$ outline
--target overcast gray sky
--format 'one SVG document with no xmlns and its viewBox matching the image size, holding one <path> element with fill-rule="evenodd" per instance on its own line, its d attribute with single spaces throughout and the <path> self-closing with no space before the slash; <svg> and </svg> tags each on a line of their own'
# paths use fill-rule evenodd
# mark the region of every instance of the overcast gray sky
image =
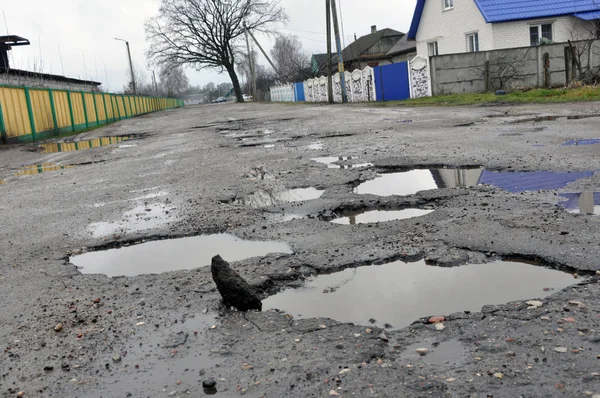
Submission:
<svg viewBox="0 0 600 398">
<path fill-rule="evenodd" d="M 7 32 L 28 38 L 33 45 L 26 47 L 15 47 L 10 58 L 12 67 L 31 70 L 42 61 L 43 71 L 47 73 L 64 74 L 68 76 L 100 81 L 111 91 L 121 89 L 126 81 L 127 62 L 125 44 L 114 40 L 118 37 L 128 40 L 131 46 L 133 61 L 137 68 L 147 69 L 144 51 L 147 46 L 144 31 L 144 21 L 158 12 L 159 0 L 28 0 L 26 5 L 22 2 L 3 2 L 2 7 L 7 22 L 0 21 L 0 34 Z M 358 37 L 369 33 L 371 25 L 377 25 L 378 29 L 387 27 L 406 32 L 409 28 L 416 0 L 338 0 L 342 13 L 346 45 L 356 32 Z M 309 53 L 326 52 L 325 17 L 325 0 L 281 0 L 282 4 L 290 18 L 288 24 L 279 28 L 281 32 L 298 36 Z M 192 85 L 203 85 L 211 81 L 218 83 L 230 80 L 227 75 L 214 72 L 186 70 Z M 258 37 L 259 41 L 268 51 L 274 40 L 268 37 Z"/>
</svg>

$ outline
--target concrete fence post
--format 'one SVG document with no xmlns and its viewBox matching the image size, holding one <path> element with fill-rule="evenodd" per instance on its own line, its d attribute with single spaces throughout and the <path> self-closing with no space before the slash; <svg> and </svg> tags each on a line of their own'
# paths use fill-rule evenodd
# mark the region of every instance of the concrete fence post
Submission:
<svg viewBox="0 0 600 398">
<path fill-rule="evenodd" d="M 550 88 L 550 70 L 549 72 L 550 64 L 550 60 L 549 53 L 545 52 L 543 56 L 544 79 L 544 88 Z"/>
<path fill-rule="evenodd" d="M 429 57 L 430 80 L 431 86 L 431 92 L 432 96 L 434 96 L 438 95 L 436 87 L 437 87 L 436 83 L 437 79 L 436 70 L 436 64 L 435 57 Z"/>
<path fill-rule="evenodd" d="M 7 133 L 3 115 L 2 106 L 1 102 L 0 105 L 0 138 L 2 143 L 6 144 L 7 142 Z"/>
</svg>

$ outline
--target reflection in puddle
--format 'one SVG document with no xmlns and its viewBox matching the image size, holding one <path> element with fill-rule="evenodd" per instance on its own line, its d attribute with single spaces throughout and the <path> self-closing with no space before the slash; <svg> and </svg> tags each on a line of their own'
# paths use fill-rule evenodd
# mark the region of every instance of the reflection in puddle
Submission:
<svg viewBox="0 0 600 398">
<path fill-rule="evenodd" d="M 600 215 L 600 192 L 582 192 L 580 193 L 565 193 L 559 194 L 567 199 L 565 202 L 558 203 L 570 213 L 579 214 Z"/>
<path fill-rule="evenodd" d="M 351 225 L 384 222 L 398 220 L 408 219 L 423 216 L 431 213 L 435 210 L 409 209 L 403 209 L 405 210 L 392 211 L 376 210 L 372 211 L 355 213 L 346 217 L 335 219 L 330 222 L 345 225 Z"/>
<path fill-rule="evenodd" d="M 33 175 L 51 171 L 57 171 L 76 167 L 73 165 L 58 165 L 55 163 L 44 163 L 42 164 L 38 164 L 26 166 L 16 173 L 14 175 L 18 177 L 26 175 Z"/>
<path fill-rule="evenodd" d="M 322 150 L 324 147 L 324 143 L 319 142 L 317 143 L 312 143 L 304 147 L 305 148 L 311 150 Z"/>
<path fill-rule="evenodd" d="M 419 343 L 406 347 L 405 351 L 401 354 L 401 358 L 406 360 L 417 361 L 432 365 L 454 364 L 464 359 L 466 351 L 461 342 L 456 339 L 444 342 L 428 344 L 426 343 Z M 426 348 L 430 351 L 424 356 L 421 355 L 416 351 L 422 348 Z"/>
<path fill-rule="evenodd" d="M 152 204 L 139 206 L 123 214 L 123 220 L 120 222 L 100 222 L 90 224 L 89 229 L 94 237 L 103 237 L 113 235 L 118 235 L 135 232 L 139 232 L 160 227 L 165 225 L 175 220 L 173 213 L 175 207 L 162 204 Z"/>
<path fill-rule="evenodd" d="M 570 140 L 563 143 L 562 147 L 576 146 L 595 145 L 600 144 L 600 139 L 583 139 L 579 140 Z"/>
<path fill-rule="evenodd" d="M 304 201 L 317 199 L 321 197 L 325 191 L 310 187 L 311 188 L 302 188 L 279 192 L 272 192 L 264 190 L 258 191 L 242 199 L 236 199 L 235 203 L 257 208 L 270 206 L 275 204 L 299 202 Z"/>
<path fill-rule="evenodd" d="M 381 266 L 369 266 L 316 277 L 302 288 L 286 290 L 263 301 L 263 310 L 279 309 L 302 318 L 323 317 L 366 325 L 372 317 L 380 324 L 389 323 L 395 328 L 404 328 L 421 317 L 435 315 L 446 315 L 462 311 L 480 311 L 483 305 L 496 305 L 518 300 L 546 297 L 552 293 L 545 288 L 561 289 L 573 283 L 573 278 L 570 274 L 524 263 L 504 261 L 451 268 L 427 266 L 424 261 L 405 263 L 400 261 Z"/>
<path fill-rule="evenodd" d="M 85 141 L 65 142 L 52 143 L 40 144 L 39 147 L 42 148 L 42 152 L 46 153 L 69 152 L 105 146 L 123 142 L 133 138 L 134 137 L 122 136 L 116 137 L 104 137 Z"/>
<path fill-rule="evenodd" d="M 592 177 L 594 173 L 593 171 L 575 172 L 496 172 L 484 171 L 478 183 L 497 187 L 513 193 L 518 193 L 526 191 L 553 190 L 562 188 L 580 179 Z"/>
<path fill-rule="evenodd" d="M 348 157 L 343 156 L 335 157 L 326 157 L 312 158 L 311 160 L 321 164 L 325 164 L 330 169 L 349 169 L 370 167 L 374 165 L 370 163 L 364 163 L 347 165 L 343 165 L 335 164 L 337 162 L 347 161 L 350 160 L 357 159 L 357 157 L 347 156 Z"/>
<path fill-rule="evenodd" d="M 362 183 L 353 190 L 358 194 L 371 194 L 381 196 L 404 195 L 409 195 L 414 194 L 420 191 L 441 188 L 464 187 L 469 187 L 477 185 L 483 170 L 479 168 L 474 169 L 420 169 L 394 173 L 382 174 L 373 180 Z"/>
<path fill-rule="evenodd" d="M 209 265 L 213 256 L 220 254 L 226 261 L 233 262 L 253 257 L 264 256 L 270 253 L 293 253 L 288 243 L 272 241 L 246 241 L 229 234 L 218 234 L 150 242 L 138 245 L 103 251 L 92 252 L 72 257 L 71 262 L 81 268 L 83 274 L 104 274 L 110 277 L 119 276 L 134 276 L 142 274 L 151 274 L 179 270 L 189 270 Z"/>
</svg>

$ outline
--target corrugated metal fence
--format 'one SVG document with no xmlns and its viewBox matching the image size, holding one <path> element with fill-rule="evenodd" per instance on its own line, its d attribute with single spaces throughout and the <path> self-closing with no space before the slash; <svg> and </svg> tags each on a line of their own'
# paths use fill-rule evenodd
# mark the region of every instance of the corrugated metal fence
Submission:
<svg viewBox="0 0 600 398">
<path fill-rule="evenodd" d="M 107 124 L 124 119 L 153 112 L 180 107 L 184 105 L 183 100 L 166 98 L 111 94 L 107 93 L 34 88 L 18 86 L 0 86 L 0 135 L 2 143 L 33 141 L 65 133 L 81 131 L 97 126 Z"/>
</svg>

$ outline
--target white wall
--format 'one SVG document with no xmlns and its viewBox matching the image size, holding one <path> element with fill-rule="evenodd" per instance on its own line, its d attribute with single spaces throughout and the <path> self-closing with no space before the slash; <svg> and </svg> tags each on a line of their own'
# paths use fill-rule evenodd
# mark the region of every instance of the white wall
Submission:
<svg viewBox="0 0 600 398">
<path fill-rule="evenodd" d="M 590 33 L 591 23 L 569 16 L 560 17 L 500 23 L 493 24 L 494 49 L 498 49 L 530 46 L 530 34 L 529 29 L 531 25 L 537 25 L 553 23 L 553 42 L 560 43 L 570 40 L 574 41 L 590 39 Z"/>
<path fill-rule="evenodd" d="M 454 9 L 443 11 L 443 0 L 427 0 L 423 12 L 417 35 L 417 53 L 424 57 L 428 56 L 428 42 L 437 40 L 439 55 L 467 52 L 466 34 L 477 32 L 479 36 L 479 51 L 485 51 L 497 49 L 523 47 L 530 46 L 529 26 L 533 25 L 551 23 L 553 24 L 553 41 L 559 43 L 566 42 L 570 40 L 586 40 L 590 38 L 592 24 L 574 17 L 568 16 L 532 20 L 498 23 L 490 24 L 486 23 L 474 0 L 454 0 Z"/>
<path fill-rule="evenodd" d="M 438 40 L 439 55 L 466 52 L 467 46 L 466 33 L 478 32 L 480 51 L 493 50 L 493 36 L 491 24 L 487 24 L 473 0 L 454 0 L 454 9 L 443 11 L 443 0 L 427 0 L 424 9 L 417 35 L 417 53 L 424 57 L 428 57 L 427 41 Z"/>
<path fill-rule="evenodd" d="M 77 91 L 96 91 L 98 90 L 97 86 L 58 81 L 51 80 L 39 79 L 26 76 L 20 76 L 8 75 L 4 73 L 0 73 L 0 84 L 20 86 L 27 86 L 32 88 L 37 87 L 53 89 L 65 89 Z"/>
</svg>

